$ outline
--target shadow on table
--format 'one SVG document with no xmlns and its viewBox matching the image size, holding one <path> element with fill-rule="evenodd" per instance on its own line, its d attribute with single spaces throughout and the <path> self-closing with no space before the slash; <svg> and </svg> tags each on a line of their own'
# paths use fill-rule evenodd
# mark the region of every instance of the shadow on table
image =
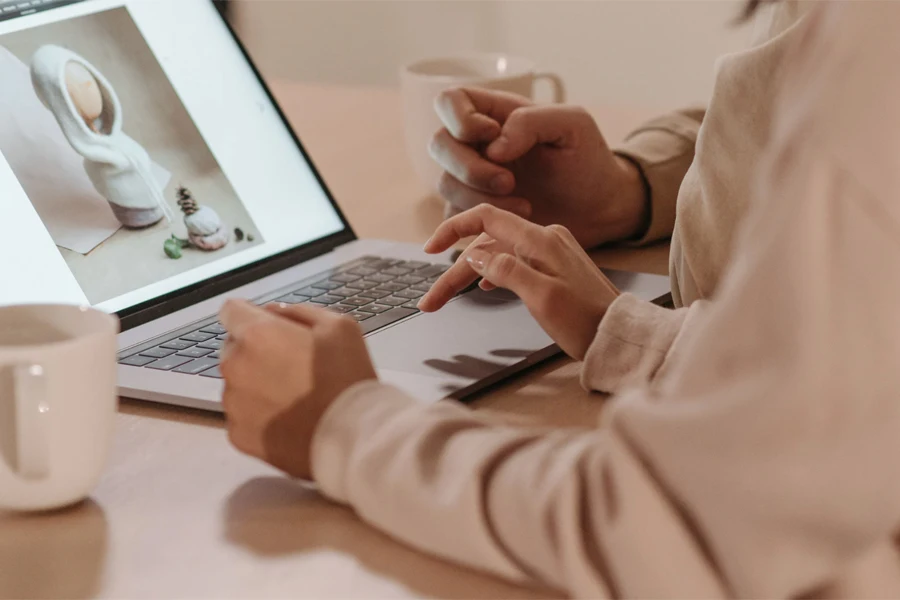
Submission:
<svg viewBox="0 0 900 600">
<path fill-rule="evenodd" d="M 361 521 L 348 509 L 328 502 L 312 489 L 286 478 L 268 477 L 250 480 L 235 491 L 228 500 L 225 517 L 226 538 L 231 542 L 261 556 L 273 557 L 327 550 L 339 552 L 356 558 L 366 568 L 406 586 L 425 596 L 465 599 L 478 598 L 553 598 L 552 593 L 520 588 L 491 577 L 429 557 L 396 542 Z"/>
<path fill-rule="evenodd" d="M 0 511 L 0 584 L 0 598 L 91 598 L 98 594 L 106 562 L 108 527 L 103 509 L 90 499 L 73 507 L 56 511 L 22 514 Z"/>
</svg>

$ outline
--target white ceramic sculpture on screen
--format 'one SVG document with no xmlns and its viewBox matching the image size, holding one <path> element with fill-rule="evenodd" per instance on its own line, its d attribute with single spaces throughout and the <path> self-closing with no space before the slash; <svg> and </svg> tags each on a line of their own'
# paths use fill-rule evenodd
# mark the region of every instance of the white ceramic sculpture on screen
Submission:
<svg viewBox="0 0 900 600">
<path fill-rule="evenodd" d="M 126 227 L 137 228 L 150 226 L 164 218 L 171 219 L 172 215 L 153 170 L 151 161 L 145 149 L 122 131 L 123 115 L 121 105 L 114 89 L 106 78 L 84 58 L 64 48 L 53 45 L 45 45 L 38 49 L 32 58 L 31 71 L 33 86 L 42 103 L 51 111 L 69 143 L 84 159 L 85 171 L 96 189 L 109 203 L 117 219 Z"/>
</svg>

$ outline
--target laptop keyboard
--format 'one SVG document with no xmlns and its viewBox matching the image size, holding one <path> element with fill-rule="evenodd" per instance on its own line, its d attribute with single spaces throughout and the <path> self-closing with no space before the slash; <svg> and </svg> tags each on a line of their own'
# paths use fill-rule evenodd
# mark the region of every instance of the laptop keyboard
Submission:
<svg viewBox="0 0 900 600">
<path fill-rule="evenodd" d="M 366 335 L 418 313 L 417 301 L 450 266 L 417 261 L 407 261 L 368 256 L 350 262 L 282 289 L 257 300 L 260 305 L 276 302 L 291 304 L 309 303 L 355 319 Z M 220 378 L 219 364 L 220 354 L 228 335 L 225 329 L 213 316 L 203 321 L 128 349 L 119 355 L 119 364 L 205 377 Z"/>
</svg>

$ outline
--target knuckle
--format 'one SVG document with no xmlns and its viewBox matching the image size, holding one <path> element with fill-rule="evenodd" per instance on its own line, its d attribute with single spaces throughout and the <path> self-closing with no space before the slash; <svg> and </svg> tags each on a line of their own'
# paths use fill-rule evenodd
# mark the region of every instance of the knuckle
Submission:
<svg viewBox="0 0 900 600">
<path fill-rule="evenodd" d="M 491 269 L 492 274 L 499 279 L 503 279 L 512 276 L 516 269 L 516 259 L 512 256 L 508 254 L 500 254 L 495 256 L 492 262 Z"/>
<path fill-rule="evenodd" d="M 566 243 L 574 241 L 574 237 L 571 232 L 568 228 L 562 225 L 558 224 L 550 224 L 547 228 L 556 238 Z"/>
<path fill-rule="evenodd" d="M 456 189 L 456 182 L 452 175 L 446 172 L 444 172 L 441 176 L 438 183 L 438 191 L 441 196 L 448 199 L 453 196 Z"/>
</svg>

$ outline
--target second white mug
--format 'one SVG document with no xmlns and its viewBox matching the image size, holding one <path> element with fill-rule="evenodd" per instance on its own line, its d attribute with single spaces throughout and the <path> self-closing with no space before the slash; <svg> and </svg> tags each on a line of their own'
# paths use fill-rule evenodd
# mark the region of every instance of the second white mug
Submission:
<svg viewBox="0 0 900 600">
<path fill-rule="evenodd" d="M 434 102 L 440 93 L 451 88 L 465 86 L 502 90 L 530 98 L 534 97 L 535 81 L 547 80 L 552 86 L 552 102 L 565 102 L 565 87 L 559 75 L 539 71 L 533 61 L 503 54 L 479 54 L 469 56 L 426 59 L 407 64 L 401 71 L 401 82 L 407 149 L 417 175 L 430 190 L 435 190 L 442 171 L 429 155 L 428 146 L 433 136 L 442 125 L 434 109 Z"/>
</svg>

